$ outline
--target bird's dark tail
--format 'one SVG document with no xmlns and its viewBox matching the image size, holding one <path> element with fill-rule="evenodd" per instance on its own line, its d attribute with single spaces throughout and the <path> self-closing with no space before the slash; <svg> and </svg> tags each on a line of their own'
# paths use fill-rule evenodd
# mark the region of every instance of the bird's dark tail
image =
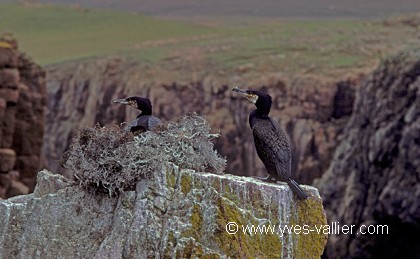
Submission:
<svg viewBox="0 0 420 259">
<path fill-rule="evenodd" d="M 289 178 L 289 181 L 288 179 L 287 183 L 294 193 L 298 195 L 299 198 L 303 200 L 308 198 L 310 196 L 307 193 L 302 190 L 298 184 L 294 180 Z"/>
</svg>

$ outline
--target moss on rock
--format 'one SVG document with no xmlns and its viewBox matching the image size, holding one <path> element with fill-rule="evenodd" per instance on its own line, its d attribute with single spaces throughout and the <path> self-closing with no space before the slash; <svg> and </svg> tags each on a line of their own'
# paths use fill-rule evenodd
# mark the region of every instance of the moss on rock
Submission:
<svg viewBox="0 0 420 259">
<path fill-rule="evenodd" d="M 329 235 L 324 234 L 322 230 L 325 228 L 321 228 L 327 225 L 326 216 L 325 212 L 323 208 L 320 204 L 323 201 L 319 198 L 312 198 L 312 197 L 302 201 L 295 202 L 296 208 L 295 220 L 294 225 L 304 226 L 307 225 L 312 231 L 306 234 L 295 235 L 295 240 L 293 248 L 295 258 L 317 258 L 313 256 L 322 254 L 326 244 Z"/>
<path fill-rule="evenodd" d="M 185 195 L 189 193 L 191 189 L 192 181 L 191 176 L 186 174 L 182 174 L 181 176 L 181 180 L 180 184 L 181 190 Z"/>
</svg>

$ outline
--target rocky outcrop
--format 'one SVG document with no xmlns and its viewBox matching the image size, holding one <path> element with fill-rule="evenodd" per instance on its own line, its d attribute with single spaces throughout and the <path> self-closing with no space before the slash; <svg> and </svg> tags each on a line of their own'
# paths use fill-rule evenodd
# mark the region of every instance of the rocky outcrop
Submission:
<svg viewBox="0 0 420 259">
<path fill-rule="evenodd" d="M 248 126 L 248 115 L 254 106 L 231 94 L 232 82 L 238 81 L 236 76 L 229 78 L 222 75 L 195 75 L 173 83 L 170 73 L 162 65 L 162 71 L 120 58 L 107 58 L 87 62 L 59 65 L 48 68 L 48 83 L 49 99 L 47 118 L 47 133 L 44 139 L 44 150 L 47 168 L 59 172 L 58 162 L 66 149 L 73 132 L 82 125 L 93 126 L 97 121 L 102 125 L 118 124 L 124 121 L 129 121 L 137 115 L 136 110 L 110 103 L 112 99 L 131 95 L 149 96 L 153 102 L 154 114 L 165 121 L 173 120 L 191 112 L 196 112 L 205 116 L 214 128 L 218 129 L 223 137 L 216 140 L 216 147 L 228 160 L 227 171 L 245 175 L 263 175 L 265 170 L 255 153 L 251 132 Z M 359 81 L 359 77 L 341 82 L 335 82 L 312 76 L 303 76 L 291 78 L 276 74 L 248 81 L 246 86 L 267 90 L 273 97 L 272 116 L 280 121 L 291 137 L 294 149 L 294 171 L 297 179 L 303 183 L 311 183 L 314 178 L 319 177 L 328 166 L 340 132 L 351 111 L 353 100 L 354 85 Z M 177 75 L 188 73 L 176 70 Z"/>
<path fill-rule="evenodd" d="M 213 258 L 229 257 L 278 258 L 319 258 L 323 251 L 327 236 L 316 232 L 293 234 L 270 233 L 264 234 L 243 232 L 241 226 L 251 224 L 262 227 L 269 224 L 284 225 L 308 225 L 312 228 L 327 223 L 321 200 L 316 189 L 308 186 L 303 187 L 312 197 L 304 201 L 296 200 L 286 184 L 275 185 L 248 178 L 229 175 L 218 175 L 187 170 L 181 170 L 173 164 L 166 164 L 161 171 L 153 172 L 152 178 L 140 180 L 137 184 L 135 191 L 128 191 L 114 197 L 78 186 L 59 175 L 53 175 L 47 171 L 43 171 L 38 174 L 38 183 L 33 194 L 11 198 L 0 202 L 0 215 L 4 222 L 0 227 L 0 258 L 22 257 L 27 258 L 37 257 L 46 258 L 64 257 L 72 258 L 193 258 L 206 256 Z M 228 222 L 235 222 L 241 228 L 234 234 L 230 234 L 225 230 Z M 235 233 L 235 226 L 230 224 L 227 229 Z"/>
<path fill-rule="evenodd" d="M 0 197 L 3 198 L 21 194 L 26 194 L 33 189 L 36 181 L 36 172 L 40 169 L 41 161 L 41 151 L 44 128 L 44 112 L 46 105 L 46 95 L 45 72 L 37 65 L 32 62 L 28 57 L 17 50 L 17 42 L 9 35 L 0 36 Z"/>
<path fill-rule="evenodd" d="M 388 225 L 387 234 L 357 235 L 334 235 L 330 236 L 326 252 L 327 258 L 418 258 L 420 238 L 420 190 L 419 186 L 420 170 L 420 48 L 412 51 L 407 51 L 383 62 L 379 67 L 361 86 L 357 92 L 354 110 L 349 122 L 344 130 L 343 140 L 336 149 L 332 164 L 317 184 L 323 197 L 329 221 L 335 221 L 344 224 L 353 224 L 357 227 L 364 225 Z"/>
</svg>

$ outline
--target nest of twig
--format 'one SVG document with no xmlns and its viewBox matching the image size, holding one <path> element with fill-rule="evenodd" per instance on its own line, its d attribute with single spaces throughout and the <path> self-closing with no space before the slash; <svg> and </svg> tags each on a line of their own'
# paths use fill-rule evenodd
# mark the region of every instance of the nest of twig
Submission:
<svg viewBox="0 0 420 259">
<path fill-rule="evenodd" d="M 160 125 L 156 130 L 145 132 L 136 136 L 118 127 L 106 128 L 98 126 L 81 128 L 73 140 L 62 161 L 63 166 L 72 172 L 79 184 L 86 187 L 91 186 L 107 191 L 110 195 L 134 189 L 136 182 L 141 179 L 149 177 L 157 170 L 161 170 L 164 163 L 171 162 L 182 168 L 221 174 L 227 162 L 215 151 L 211 139 L 219 135 L 210 133 L 211 128 L 205 118 L 196 115 L 182 117 L 179 121 Z"/>
</svg>

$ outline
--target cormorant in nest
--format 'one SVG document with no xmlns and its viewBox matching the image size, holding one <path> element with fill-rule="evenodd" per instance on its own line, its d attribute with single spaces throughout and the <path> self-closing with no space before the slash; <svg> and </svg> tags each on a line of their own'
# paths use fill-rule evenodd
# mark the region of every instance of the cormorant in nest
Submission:
<svg viewBox="0 0 420 259">
<path fill-rule="evenodd" d="M 295 194 L 297 194 L 299 198 L 304 199 L 309 197 L 291 177 L 291 152 L 290 143 L 287 134 L 285 133 L 277 122 L 268 116 L 272 102 L 271 96 L 260 91 L 248 90 L 243 90 L 238 88 L 234 88 L 233 91 L 244 95 L 248 100 L 256 105 L 257 109 L 251 112 L 249 116 L 249 123 L 253 134 L 255 147 L 258 155 L 265 167 L 269 175 L 262 180 L 271 181 L 283 181 L 287 183 Z"/>
<path fill-rule="evenodd" d="M 127 127 L 133 134 L 137 134 L 146 131 L 151 130 L 155 127 L 161 123 L 161 120 L 153 116 L 152 115 L 152 105 L 149 99 L 147 98 L 137 96 L 134 96 L 123 99 L 117 99 L 113 100 L 113 103 L 117 103 L 132 106 L 136 108 L 142 112 L 137 116 L 135 120 L 130 123 Z"/>
</svg>

